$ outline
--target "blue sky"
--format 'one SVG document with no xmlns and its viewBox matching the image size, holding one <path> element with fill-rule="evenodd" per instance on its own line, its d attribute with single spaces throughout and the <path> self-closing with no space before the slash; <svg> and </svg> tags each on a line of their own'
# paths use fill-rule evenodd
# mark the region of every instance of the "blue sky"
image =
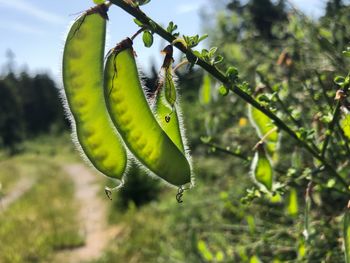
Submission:
<svg viewBox="0 0 350 263">
<path fill-rule="evenodd" d="M 16 68 L 27 67 L 32 73 L 41 72 L 48 72 L 56 79 L 60 79 L 60 65 L 64 40 L 69 25 L 76 15 L 71 15 L 85 10 L 92 5 L 92 0 L 66 0 L 54 1 L 32 0 L 0 0 L 0 33 L 1 37 L 0 46 L 0 67 L 6 63 L 6 51 L 10 48 L 15 53 Z M 152 0 L 150 4 L 141 8 L 159 23 L 165 25 L 172 20 L 178 24 L 181 33 L 188 35 L 201 33 L 200 20 L 200 10 L 206 7 L 212 0 Z M 132 22 L 132 18 L 117 7 L 112 7 L 110 11 L 109 34 L 107 42 L 107 48 L 111 48 L 120 40 L 131 35 L 137 30 L 137 26 Z M 157 56 L 155 62 L 159 65 L 161 56 L 158 51 L 167 44 L 157 37 L 154 45 L 149 50 L 143 47 L 141 39 L 136 40 L 134 46 L 138 56 L 138 61 L 143 68 L 147 68 Z M 325 0 L 292 0 L 296 5 L 309 15 L 320 16 Z"/>
</svg>

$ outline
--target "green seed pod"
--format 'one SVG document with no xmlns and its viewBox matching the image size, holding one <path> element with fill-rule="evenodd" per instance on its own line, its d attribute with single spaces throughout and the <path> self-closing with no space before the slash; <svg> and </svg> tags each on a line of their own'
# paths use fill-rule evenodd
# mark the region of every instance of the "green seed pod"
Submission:
<svg viewBox="0 0 350 263">
<path fill-rule="evenodd" d="M 278 157 L 276 153 L 278 149 L 279 139 L 279 133 L 276 127 L 270 118 L 268 117 L 263 113 L 250 105 L 248 107 L 248 112 L 249 120 L 256 130 L 259 137 L 262 138 L 265 136 L 264 142 L 266 143 L 266 147 L 268 154 L 272 157 L 273 161 L 277 161 Z"/>
<path fill-rule="evenodd" d="M 109 177 L 117 179 L 121 179 L 127 164 L 126 150 L 120 137 L 117 133 L 112 124 L 104 101 L 103 84 L 103 67 L 106 30 L 107 7 L 103 4 L 87 11 L 79 18 L 75 22 L 70 29 L 67 38 L 64 49 L 63 62 L 63 73 L 64 93 L 65 101 L 67 105 L 67 112 L 71 113 L 71 121 L 73 129 L 73 133 L 76 137 L 77 144 L 83 153 L 96 169 Z"/>
<path fill-rule="evenodd" d="M 167 101 L 170 105 L 173 108 L 177 99 L 177 93 L 172 73 L 173 53 L 173 45 L 169 45 L 161 52 L 165 54 L 165 58 L 162 67 L 163 72 L 164 70 L 163 84 L 164 82 L 164 94 Z"/>
<path fill-rule="evenodd" d="M 106 104 L 112 120 L 115 126 L 121 135 L 125 143 L 134 156 L 151 171 L 172 185 L 181 186 L 191 182 L 191 171 L 190 166 L 186 158 L 166 134 L 159 125 L 150 108 L 142 88 L 136 64 L 131 39 L 126 39 L 116 46 L 108 55 L 105 70 L 105 79 L 104 83 Z"/>
<path fill-rule="evenodd" d="M 260 185 L 261 185 L 265 186 L 267 190 L 271 191 L 272 190 L 273 182 L 273 170 L 271 164 L 271 162 L 266 152 L 263 144 L 259 144 L 252 162 L 251 171 L 253 177 L 256 182 Z"/>
<path fill-rule="evenodd" d="M 159 86 L 155 93 L 153 105 L 152 107 L 159 124 L 165 132 L 173 142 L 179 148 L 183 154 L 186 154 L 184 140 L 185 142 L 185 138 L 183 126 L 181 119 L 181 114 L 179 111 L 179 104 L 180 103 L 176 102 L 178 96 L 173 77 L 172 72 L 173 53 L 173 49 L 171 45 L 169 45 L 162 51 L 166 54 L 159 78 Z"/>
<path fill-rule="evenodd" d="M 295 188 L 291 188 L 290 191 L 287 201 L 287 212 L 291 217 L 295 217 L 298 215 L 299 211 L 299 200 L 297 191 Z"/>
<path fill-rule="evenodd" d="M 344 215 L 343 224 L 343 233 L 344 243 L 345 261 L 346 263 L 350 263 L 350 201 Z"/>
<path fill-rule="evenodd" d="M 179 118 L 181 115 L 178 114 L 177 107 L 175 106 L 172 108 L 166 99 L 165 94 L 165 88 L 160 88 L 157 92 L 153 108 L 154 113 L 157 119 L 159 124 L 172 141 L 184 155 L 185 153 L 185 148 L 183 140 L 184 136 L 182 135 L 181 128 L 182 123 Z"/>
</svg>

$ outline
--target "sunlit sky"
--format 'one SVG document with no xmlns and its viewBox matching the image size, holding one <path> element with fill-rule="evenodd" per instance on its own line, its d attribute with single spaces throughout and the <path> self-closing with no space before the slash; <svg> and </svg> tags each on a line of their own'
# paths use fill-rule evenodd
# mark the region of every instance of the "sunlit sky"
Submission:
<svg viewBox="0 0 350 263">
<path fill-rule="evenodd" d="M 0 0 L 0 67 L 0 71 L 4 71 L 4 66 L 7 60 L 6 51 L 11 49 L 15 55 L 15 67 L 20 68 L 27 67 L 32 73 L 41 72 L 48 72 L 56 79 L 60 79 L 60 65 L 64 39 L 71 21 L 75 19 L 75 14 L 85 10 L 92 5 L 92 0 L 62 0 L 58 1 L 30 0 Z M 201 33 L 200 12 L 212 4 L 211 0 L 152 0 L 150 4 L 143 7 L 143 11 L 160 24 L 167 25 L 169 21 L 174 21 L 179 27 L 181 33 L 188 35 Z M 120 40 L 133 34 L 137 29 L 130 16 L 117 7 L 112 7 L 109 12 L 110 19 L 108 30 L 107 50 L 112 47 Z M 154 45 L 149 49 L 144 48 L 141 39 L 136 40 L 134 47 L 138 55 L 138 61 L 142 68 L 148 68 L 154 60 L 158 66 L 160 64 L 161 56 L 158 51 L 165 46 L 165 42 L 156 37 Z M 291 0 L 304 12 L 315 17 L 321 14 L 324 6 L 325 0 Z"/>
</svg>

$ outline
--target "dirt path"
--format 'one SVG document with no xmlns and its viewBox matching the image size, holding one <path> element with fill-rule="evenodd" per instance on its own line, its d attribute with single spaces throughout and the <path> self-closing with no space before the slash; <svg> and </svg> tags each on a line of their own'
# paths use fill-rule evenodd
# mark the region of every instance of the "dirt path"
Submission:
<svg viewBox="0 0 350 263">
<path fill-rule="evenodd" d="M 103 200 L 97 196 L 98 192 L 103 191 L 100 184 L 96 183 L 96 174 L 93 174 L 88 168 L 81 164 L 75 164 L 64 167 L 64 169 L 71 177 L 76 187 L 75 195 L 80 205 L 80 211 L 79 213 L 80 221 L 84 230 L 86 244 L 82 247 L 70 250 L 65 250 L 58 253 L 55 261 L 59 262 L 72 263 L 82 262 L 98 258 L 102 253 L 109 241 L 118 235 L 121 231 L 121 227 L 110 227 L 107 223 L 107 206 L 109 201 L 107 198 Z"/>
<path fill-rule="evenodd" d="M 5 210 L 13 203 L 21 197 L 26 193 L 32 188 L 36 181 L 37 180 L 33 178 L 23 177 L 11 188 L 11 192 L 10 190 L 7 195 L 0 199 L 0 210 Z"/>
</svg>

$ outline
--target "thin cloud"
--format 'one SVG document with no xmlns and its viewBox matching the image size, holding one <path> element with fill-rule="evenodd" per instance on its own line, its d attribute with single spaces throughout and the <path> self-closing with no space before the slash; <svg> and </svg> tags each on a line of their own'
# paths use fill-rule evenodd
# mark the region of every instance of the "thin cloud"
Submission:
<svg viewBox="0 0 350 263">
<path fill-rule="evenodd" d="M 182 4 L 178 6 L 176 11 L 178 15 L 179 14 L 184 14 L 197 11 L 201 8 L 200 4 L 196 3 L 189 3 L 187 4 Z"/>
<path fill-rule="evenodd" d="M 0 24 L 0 28 L 5 30 L 18 32 L 19 33 L 23 33 L 33 35 L 44 35 L 45 33 L 45 32 L 39 29 L 29 25 L 23 23 L 15 22 L 17 21 L 14 21 L 6 23 L 2 22 Z"/>
<path fill-rule="evenodd" d="M 33 4 L 29 4 L 29 3 L 22 0 L 11 0 L 13 1 L 5 0 L 0 0 L 0 5 L 10 8 L 14 9 L 21 12 L 36 18 L 36 19 L 52 24 L 56 24 L 60 25 L 65 23 L 65 20 L 61 17 L 55 14 L 39 8 L 34 6 Z"/>
</svg>

